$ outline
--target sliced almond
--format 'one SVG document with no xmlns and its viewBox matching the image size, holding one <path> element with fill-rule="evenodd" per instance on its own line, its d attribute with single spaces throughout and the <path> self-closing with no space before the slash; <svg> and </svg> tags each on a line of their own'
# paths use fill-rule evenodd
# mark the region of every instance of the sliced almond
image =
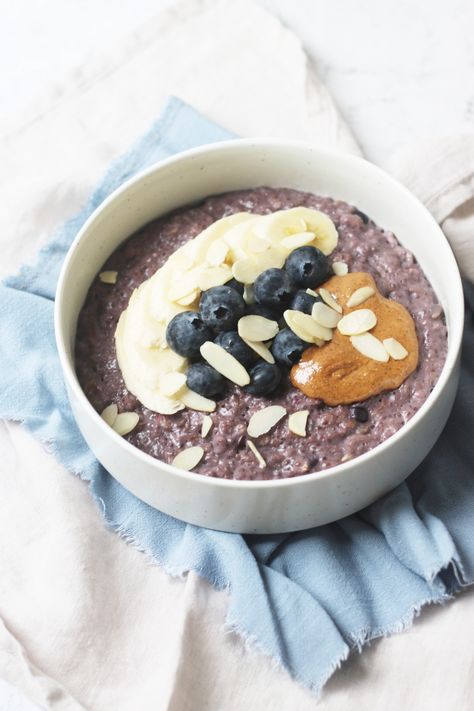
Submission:
<svg viewBox="0 0 474 711">
<path fill-rule="evenodd" d="M 223 238 L 229 246 L 233 262 L 247 257 L 247 245 L 249 237 L 252 233 L 251 227 L 258 218 L 254 215 L 247 215 L 247 219 L 238 224 L 231 225 L 229 229 L 223 234 Z"/>
<path fill-rule="evenodd" d="M 253 253 L 261 253 L 269 249 L 271 245 L 270 241 L 256 234 L 252 234 L 249 238 L 248 243 L 248 249 Z"/>
<path fill-rule="evenodd" d="M 343 463 L 352 459 L 353 459 L 353 456 L 347 453 L 345 454 L 344 454 L 340 461 Z"/>
<path fill-rule="evenodd" d="M 272 405 L 259 410 L 252 415 L 247 426 L 247 432 L 250 437 L 257 438 L 268 432 L 285 416 L 287 412 L 285 408 L 277 405 Z"/>
<path fill-rule="evenodd" d="M 185 386 L 186 382 L 186 374 L 179 372 L 172 372 L 167 374 L 162 378 L 159 389 L 162 394 L 168 397 L 172 397 L 179 393 L 181 389 Z"/>
<path fill-rule="evenodd" d="M 200 462 L 204 455 L 204 451 L 202 447 L 198 446 L 194 446 L 185 449 L 178 453 L 171 462 L 171 465 L 183 470 L 188 471 L 192 470 Z"/>
<path fill-rule="evenodd" d="M 246 284 L 244 287 L 243 298 L 246 304 L 252 304 L 255 302 L 254 295 L 253 286 L 250 284 Z"/>
<path fill-rule="evenodd" d="M 112 403 L 105 408 L 101 413 L 102 419 L 111 427 L 113 427 L 115 421 L 118 415 L 118 408 L 116 404 Z"/>
<path fill-rule="evenodd" d="M 258 462 L 260 468 L 265 468 L 266 466 L 266 462 L 263 457 L 260 453 L 255 445 L 251 440 L 247 440 L 247 445 L 254 455 Z"/>
<path fill-rule="evenodd" d="M 253 284 L 257 277 L 262 272 L 256 260 L 251 257 L 247 257 L 237 260 L 232 267 L 232 276 L 238 281 L 245 284 Z"/>
<path fill-rule="evenodd" d="M 332 268 L 335 275 L 339 276 L 343 276 L 347 274 L 348 272 L 348 265 L 344 262 L 340 261 L 336 261 L 332 263 Z"/>
<path fill-rule="evenodd" d="M 290 432 L 302 437 L 306 437 L 306 427 L 309 414 L 309 410 L 302 410 L 293 413 L 289 415 L 288 427 Z"/>
<path fill-rule="evenodd" d="M 314 232 L 305 231 L 305 232 L 296 233 L 283 238 L 281 241 L 281 245 L 285 247 L 288 251 L 292 251 L 297 248 L 303 246 L 311 244 L 314 240 L 315 236 Z"/>
<path fill-rule="evenodd" d="M 139 421 L 139 417 L 137 413 L 133 412 L 124 412 L 118 414 L 112 426 L 115 432 L 121 436 L 123 436 L 131 432 L 135 428 Z"/>
<path fill-rule="evenodd" d="M 223 240 L 217 240 L 212 242 L 206 254 L 206 260 L 209 265 L 214 266 L 218 266 L 222 265 L 225 261 L 229 251 L 229 245 Z"/>
<path fill-rule="evenodd" d="M 275 244 L 281 242 L 282 239 L 294 233 L 299 233 L 307 231 L 306 221 L 296 214 L 298 210 L 288 210 L 284 209 L 273 212 L 263 216 L 254 224 L 254 231 L 258 234 L 270 239 Z"/>
<path fill-rule="evenodd" d="M 205 415 L 202 420 L 201 433 L 201 437 L 204 438 L 208 435 L 213 425 L 213 422 L 211 417 L 207 415 Z"/>
<path fill-rule="evenodd" d="M 316 210 L 301 206 L 280 210 L 264 217 L 255 226 L 255 231 L 266 236 L 275 243 L 280 242 L 288 236 L 305 232 L 314 232 L 314 244 L 326 255 L 330 254 L 336 247 L 338 239 L 338 234 L 334 224 L 328 215 Z"/>
<path fill-rule="evenodd" d="M 281 268 L 285 262 L 286 254 L 284 251 L 273 247 L 271 247 L 262 252 L 239 260 L 235 262 L 232 268 L 233 275 L 236 280 L 245 284 L 253 284 L 258 276 L 267 269 L 272 268 Z"/>
<path fill-rule="evenodd" d="M 178 302 L 195 293 L 198 287 L 197 283 L 197 278 L 192 278 L 187 274 L 183 274 L 178 281 L 171 286 L 167 294 L 167 298 L 172 302 Z"/>
<path fill-rule="evenodd" d="M 375 290 L 369 286 L 363 286 L 353 292 L 347 302 L 347 307 L 352 308 L 358 306 L 363 303 L 369 298 L 375 294 Z"/>
<path fill-rule="evenodd" d="M 299 337 L 303 340 L 309 343 L 315 343 L 319 346 L 318 341 L 328 341 L 332 339 L 332 330 L 319 324 L 309 315 L 298 311 L 290 310 L 286 310 L 283 315 L 286 322 L 290 329 Z"/>
<path fill-rule="evenodd" d="M 104 271 L 99 274 L 99 278 L 102 283 L 111 284 L 115 284 L 117 280 L 118 272 L 116 271 L 111 270 L 109 271 Z"/>
<path fill-rule="evenodd" d="M 198 285 L 201 290 L 204 291 L 216 286 L 220 286 L 232 279 L 232 270 L 226 265 L 219 266 L 209 267 L 203 269 L 199 278 Z"/>
<path fill-rule="evenodd" d="M 240 318 L 238 322 L 237 328 L 239 336 L 244 339 L 255 342 L 260 342 L 267 341 L 275 337 L 279 330 L 278 324 L 277 322 L 258 315 L 248 315 Z"/>
<path fill-rule="evenodd" d="M 321 302 L 315 302 L 312 308 L 312 318 L 319 324 L 327 328 L 335 328 L 341 319 L 341 315 L 339 314 L 333 309 L 326 304 Z"/>
<path fill-rule="evenodd" d="M 200 293 L 200 289 L 195 289 L 188 294 L 176 300 L 176 302 L 180 305 L 187 306 L 193 303 L 198 297 Z"/>
<path fill-rule="evenodd" d="M 216 407 L 216 403 L 212 400 L 208 399 L 184 386 L 184 388 L 179 394 L 179 398 L 180 402 L 190 409 L 206 412 L 213 412 Z"/>
<path fill-rule="evenodd" d="M 168 262 L 171 266 L 171 264 L 175 267 L 181 271 L 187 271 L 191 269 L 195 266 L 195 261 L 191 250 L 189 246 L 192 242 L 186 244 L 179 248 L 169 257 Z"/>
<path fill-rule="evenodd" d="M 321 298 L 317 292 L 309 288 L 307 290 L 306 288 L 306 293 L 310 295 L 319 299 L 320 298 Z"/>
<path fill-rule="evenodd" d="M 211 341 L 207 341 L 200 347 L 200 352 L 203 358 L 217 371 L 232 382 L 242 387 L 250 383 L 250 377 L 247 371 L 241 363 L 233 356 L 223 348 L 217 344 Z"/>
<path fill-rule="evenodd" d="M 369 309 L 358 309 L 347 314 L 338 321 L 337 328 L 341 334 L 351 336 L 364 333 L 372 329 L 377 324 L 377 318 L 374 312 Z"/>
<path fill-rule="evenodd" d="M 390 357 L 396 360 L 402 360 L 408 356 L 408 352 L 402 344 L 397 340 L 392 337 L 382 340 L 384 346 Z"/>
<path fill-rule="evenodd" d="M 143 398 L 142 403 L 151 410 L 160 414 L 168 415 L 172 415 L 184 409 L 185 407 L 184 403 L 180 401 L 180 399 L 169 398 L 154 390 L 149 397 Z"/>
<path fill-rule="evenodd" d="M 285 251 L 276 247 L 272 247 L 257 255 L 257 261 L 259 265 L 260 269 L 260 273 L 270 268 L 280 268 L 284 265 L 287 255 Z"/>
<path fill-rule="evenodd" d="M 382 342 L 370 333 L 363 333 L 363 334 L 351 336 L 350 340 L 355 349 L 363 355 L 373 360 L 381 362 L 387 362 L 389 359 L 389 355 Z"/>
<path fill-rule="evenodd" d="M 262 342 L 258 342 L 250 341 L 243 339 L 246 344 L 253 350 L 264 360 L 269 363 L 274 364 L 275 362 L 273 355 L 267 345 Z"/>
<path fill-rule="evenodd" d="M 325 303 L 339 313 L 342 314 L 342 308 L 328 290 L 323 287 L 319 289 L 319 294 Z"/>
</svg>

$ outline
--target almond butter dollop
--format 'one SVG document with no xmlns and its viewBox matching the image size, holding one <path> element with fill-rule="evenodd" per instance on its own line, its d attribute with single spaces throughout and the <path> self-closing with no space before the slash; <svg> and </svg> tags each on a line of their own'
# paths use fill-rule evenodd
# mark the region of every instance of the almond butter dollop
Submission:
<svg viewBox="0 0 474 711">
<path fill-rule="evenodd" d="M 414 321 L 404 306 L 381 295 L 372 276 L 364 272 L 356 272 L 341 276 L 334 276 L 323 285 L 342 307 L 344 315 L 358 308 L 369 308 L 376 314 L 377 324 L 370 332 L 380 340 L 392 337 L 399 341 L 408 351 L 408 355 L 402 360 L 376 361 L 364 356 L 353 347 L 349 338 L 341 334 L 336 327 L 332 340 L 321 347 L 309 347 L 304 353 L 301 359 L 291 370 L 291 383 L 309 397 L 322 400 L 328 405 L 348 404 L 365 400 L 384 391 L 398 388 L 403 382 L 417 367 L 419 354 Z M 352 294 L 358 289 L 365 286 L 371 286 L 376 292 L 360 305 L 349 309 L 346 304 Z"/>
</svg>

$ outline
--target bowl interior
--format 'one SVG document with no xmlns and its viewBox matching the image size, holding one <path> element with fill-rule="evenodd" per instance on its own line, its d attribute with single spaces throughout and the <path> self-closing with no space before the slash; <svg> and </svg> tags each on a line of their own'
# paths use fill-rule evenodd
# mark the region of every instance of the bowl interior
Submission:
<svg viewBox="0 0 474 711">
<path fill-rule="evenodd" d="M 463 318 L 463 297 L 458 269 L 447 241 L 431 215 L 406 189 L 382 171 L 364 160 L 344 154 L 321 150 L 303 143 L 245 139 L 216 144 L 192 150 L 158 164 L 130 181 L 108 198 L 83 227 L 72 246 L 64 265 L 57 291 L 56 318 L 58 345 L 69 384 L 80 390 L 74 371 L 73 356 L 77 317 L 92 281 L 107 258 L 121 242 L 149 221 L 178 207 L 199 201 L 209 195 L 257 186 L 288 187 L 326 195 L 354 204 L 369 215 L 378 225 L 395 233 L 400 242 L 415 255 L 432 285 L 445 311 L 449 334 L 448 357 L 437 386 L 417 415 L 430 403 L 454 366 L 461 341 Z"/>
</svg>

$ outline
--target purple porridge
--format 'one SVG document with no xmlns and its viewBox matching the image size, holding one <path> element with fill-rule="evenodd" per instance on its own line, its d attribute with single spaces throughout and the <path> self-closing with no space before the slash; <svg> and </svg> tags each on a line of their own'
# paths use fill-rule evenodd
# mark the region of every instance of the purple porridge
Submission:
<svg viewBox="0 0 474 711">
<path fill-rule="evenodd" d="M 105 284 L 96 279 L 90 288 L 78 322 L 76 345 L 76 371 L 85 394 L 98 412 L 114 402 L 120 411 L 135 411 L 139 416 L 139 425 L 126 437 L 129 442 L 157 459 L 170 463 L 178 452 L 189 446 L 200 445 L 205 455 L 194 471 L 203 475 L 231 479 L 279 479 L 323 470 L 368 451 L 399 430 L 418 410 L 434 387 L 444 363 L 447 349 L 447 331 L 441 306 L 414 256 L 401 246 L 393 234 L 378 227 L 363 214 L 347 203 L 294 190 L 263 187 L 210 197 L 197 206 L 184 208 L 150 223 L 128 239 L 107 261 L 102 269 L 118 271 L 117 285 Z M 175 250 L 219 218 L 241 211 L 264 214 L 297 206 L 304 206 L 324 211 L 334 222 L 339 234 L 338 246 L 331 255 L 331 261 L 347 262 L 350 271 L 368 272 L 373 276 L 382 295 L 395 300 L 407 308 L 415 322 L 420 351 L 419 367 L 396 390 L 384 392 L 361 403 L 366 411 L 361 414 L 350 405 L 327 406 L 321 401 L 308 398 L 285 378 L 277 391 L 267 398 L 254 396 L 233 385 L 212 414 L 213 426 L 206 438 L 201 437 L 202 413 L 187 409 L 172 415 L 161 415 L 147 409 L 126 388 L 116 359 L 114 335 L 118 318 L 127 305 L 132 291 L 155 272 Z M 268 433 L 258 438 L 257 445 L 266 462 L 266 468 L 259 468 L 256 458 L 246 445 L 246 429 L 250 416 L 257 410 L 268 404 L 284 405 L 288 412 L 309 409 L 307 436 L 303 438 L 290 433 L 285 418 Z"/>
</svg>

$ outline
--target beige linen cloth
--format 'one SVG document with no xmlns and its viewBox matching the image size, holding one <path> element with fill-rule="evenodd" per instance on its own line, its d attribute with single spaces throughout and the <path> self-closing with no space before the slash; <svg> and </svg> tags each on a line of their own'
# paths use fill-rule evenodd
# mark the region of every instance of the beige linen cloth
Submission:
<svg viewBox="0 0 474 711">
<path fill-rule="evenodd" d="M 319 702 L 270 660 L 247 648 L 241 639 L 223 629 L 228 594 L 216 591 L 192 573 L 183 579 L 171 579 L 106 527 L 83 482 L 64 470 L 47 451 L 16 424 L 0 423 L 0 536 L 0 677 L 19 688 L 38 708 L 59 711 L 231 711 L 337 709 L 356 707 L 363 709 L 468 709 L 473 650 L 469 629 L 474 627 L 474 595 L 467 593 L 445 608 L 426 611 L 410 632 L 379 642 L 355 657 L 330 681 Z M 28 115 L 0 125 L 3 184 L 0 205 L 1 274 L 6 274 L 34 256 L 56 225 L 78 210 L 106 168 L 157 117 L 167 94 L 177 95 L 236 134 L 299 138 L 358 153 L 357 145 L 313 71 L 296 37 L 264 10 L 243 0 L 183 0 L 142 28 L 107 57 L 97 57 L 51 91 Z M 443 225 L 466 275 L 474 279 L 474 138 L 465 135 L 398 154 L 393 169 L 419 196 Z"/>
</svg>

